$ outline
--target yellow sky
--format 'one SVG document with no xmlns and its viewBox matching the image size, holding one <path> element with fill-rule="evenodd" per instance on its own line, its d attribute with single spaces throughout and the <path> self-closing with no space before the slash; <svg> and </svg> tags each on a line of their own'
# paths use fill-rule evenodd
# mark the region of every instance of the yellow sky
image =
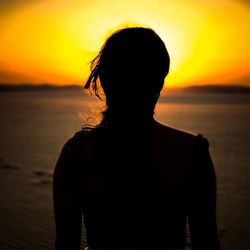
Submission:
<svg viewBox="0 0 250 250">
<path fill-rule="evenodd" d="M 164 41 L 171 57 L 171 64 L 170 73 L 166 80 L 168 86 L 180 86 L 215 83 L 224 84 L 240 83 L 250 85 L 250 5 L 247 0 L 171 0 L 70 0 L 0 0 L 0 83 L 40 83 L 65 84 L 82 84 L 88 75 L 89 71 L 89 63 L 105 41 L 106 35 L 118 28 L 134 25 L 152 27 Z"/>
</svg>

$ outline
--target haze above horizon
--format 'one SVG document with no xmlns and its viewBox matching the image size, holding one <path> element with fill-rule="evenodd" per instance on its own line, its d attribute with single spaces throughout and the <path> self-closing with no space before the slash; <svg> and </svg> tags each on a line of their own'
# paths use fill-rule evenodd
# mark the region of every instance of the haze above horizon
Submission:
<svg viewBox="0 0 250 250">
<path fill-rule="evenodd" d="M 75 0 L 70 1 L 60 0 L 43 1 L 39 0 L 1 0 L 0 5 L 0 24 L 2 28 L 0 32 L 0 82 L 13 84 L 26 82 L 36 84 L 43 82 L 62 85 L 83 83 L 89 73 L 89 61 L 95 56 L 109 34 L 119 28 L 131 26 L 145 26 L 154 29 L 164 41 L 171 57 L 170 73 L 165 82 L 169 87 L 183 87 L 192 85 L 207 85 L 211 83 L 222 84 L 241 84 L 250 86 L 250 5 L 248 1 L 226 0 L 215 1 L 181 0 L 172 1 L 156 0 L 128 0 L 124 1 L 98 0 L 87 1 Z"/>
</svg>

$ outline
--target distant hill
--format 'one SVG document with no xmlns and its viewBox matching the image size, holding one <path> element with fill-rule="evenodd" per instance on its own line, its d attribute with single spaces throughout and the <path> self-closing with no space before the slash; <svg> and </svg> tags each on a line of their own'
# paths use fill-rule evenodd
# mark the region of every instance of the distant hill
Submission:
<svg viewBox="0 0 250 250">
<path fill-rule="evenodd" d="M 193 92 L 202 93 L 245 93 L 250 93 L 250 86 L 236 85 L 205 85 L 203 86 L 193 86 L 180 89 L 182 91 L 186 92 L 190 92 L 195 93 Z"/>
<path fill-rule="evenodd" d="M 47 84 L 41 84 L 37 85 L 29 84 L 15 84 L 17 85 L 9 84 L 0 84 L 0 92 L 11 92 L 30 91 L 80 91 L 84 88 L 82 86 L 76 85 L 71 85 L 59 86 Z"/>
</svg>

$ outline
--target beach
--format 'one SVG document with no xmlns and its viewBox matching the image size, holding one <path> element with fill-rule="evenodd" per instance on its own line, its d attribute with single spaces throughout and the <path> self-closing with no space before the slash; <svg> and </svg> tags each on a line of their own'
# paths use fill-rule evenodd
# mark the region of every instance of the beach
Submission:
<svg viewBox="0 0 250 250">
<path fill-rule="evenodd" d="M 1 250 L 38 250 L 53 249 L 55 234 L 52 197 L 52 177 L 55 164 L 61 149 L 66 140 L 76 132 L 80 130 L 82 126 L 91 120 L 86 120 L 90 116 L 94 121 L 101 106 L 95 99 L 74 91 L 23 91 L 0 93 L 0 113 L 1 117 L 0 130 L 0 244 Z M 219 233 L 222 249 L 228 250 L 243 249 L 250 249 L 250 170 L 249 166 L 250 158 L 250 94 L 219 93 L 201 94 L 183 94 L 161 98 L 156 110 L 156 119 L 169 126 L 186 131 L 193 134 L 203 134 L 210 142 L 210 152 L 215 166 L 217 177 L 217 212 Z M 86 246 L 86 236 L 83 232 L 83 246 Z"/>
</svg>

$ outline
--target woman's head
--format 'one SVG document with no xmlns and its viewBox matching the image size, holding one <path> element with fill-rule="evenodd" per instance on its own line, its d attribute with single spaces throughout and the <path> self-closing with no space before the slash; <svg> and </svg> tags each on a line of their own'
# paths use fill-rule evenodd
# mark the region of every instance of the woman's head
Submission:
<svg viewBox="0 0 250 250">
<path fill-rule="evenodd" d="M 102 98 L 101 94 L 103 89 L 106 98 L 107 112 L 120 109 L 121 112 L 131 109 L 140 109 L 141 112 L 153 112 L 157 100 L 164 83 L 164 79 L 168 73 L 170 60 L 168 53 L 163 42 L 157 34 L 152 29 L 137 27 L 133 28 L 125 28 L 116 32 L 109 37 L 96 58 L 91 62 L 91 73 L 87 82 L 84 88 L 88 89 L 98 97 Z"/>
</svg>

